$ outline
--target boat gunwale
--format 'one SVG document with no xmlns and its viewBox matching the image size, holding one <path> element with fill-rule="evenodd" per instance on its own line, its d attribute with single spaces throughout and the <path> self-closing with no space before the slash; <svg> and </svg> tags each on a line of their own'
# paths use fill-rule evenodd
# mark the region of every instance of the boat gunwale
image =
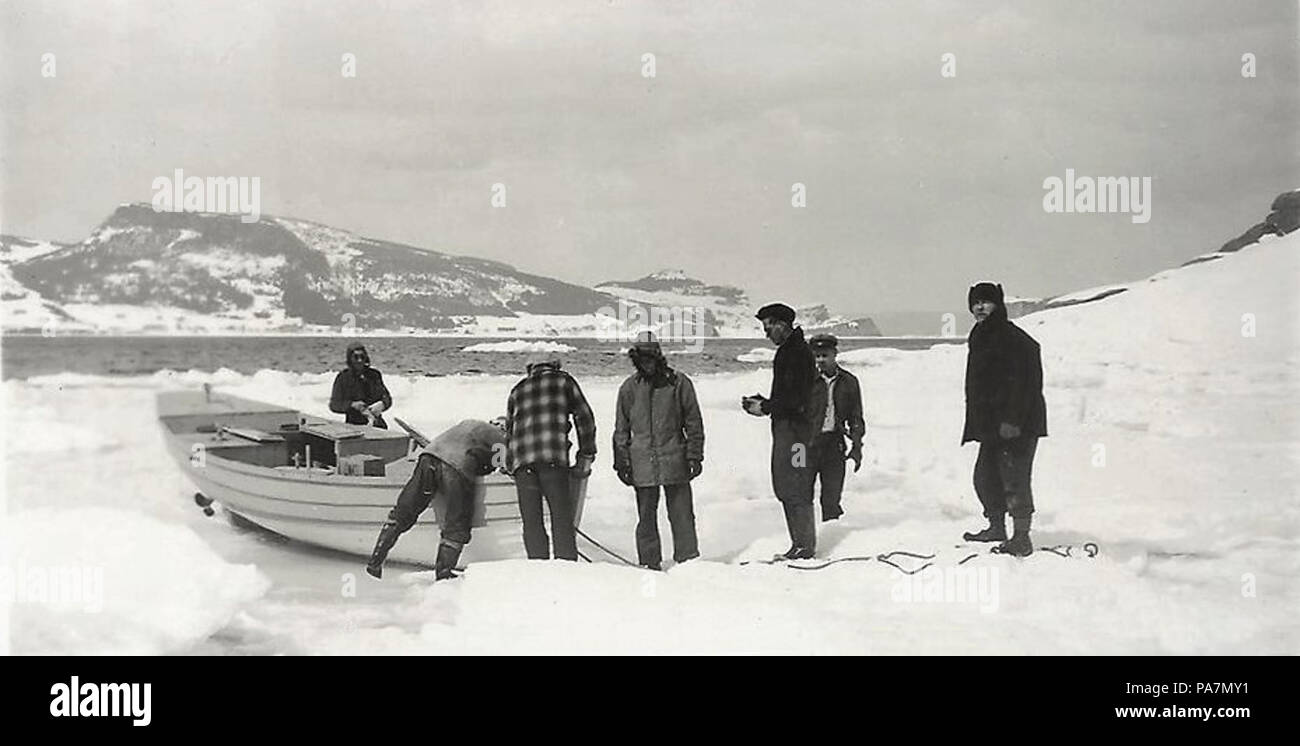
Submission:
<svg viewBox="0 0 1300 746">
<path fill-rule="evenodd" d="M 334 471 L 320 471 L 304 468 L 290 470 L 285 468 L 257 465 L 218 455 L 205 447 L 203 459 L 209 463 L 215 461 L 226 470 L 261 478 L 298 483 L 322 484 L 328 486 L 348 487 L 381 488 L 388 490 L 404 486 L 409 479 L 409 475 L 397 477 L 384 476 L 342 475 Z M 494 473 L 474 480 L 487 488 L 509 485 L 513 487 L 515 480 L 505 475 Z M 206 440 L 184 437 L 192 435 L 209 436 L 205 433 L 180 433 L 164 432 L 164 436 L 178 446 L 203 444 Z M 181 458 L 180 453 L 174 453 L 184 467 L 190 469 L 207 467 L 194 467 L 188 458 Z M 413 460 L 410 455 L 387 463 L 395 463 L 401 460 Z"/>
</svg>

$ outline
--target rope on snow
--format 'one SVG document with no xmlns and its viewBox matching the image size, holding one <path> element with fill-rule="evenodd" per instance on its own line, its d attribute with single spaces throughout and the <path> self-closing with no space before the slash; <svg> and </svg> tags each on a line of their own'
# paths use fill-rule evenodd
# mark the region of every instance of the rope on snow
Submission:
<svg viewBox="0 0 1300 746">
<path fill-rule="evenodd" d="M 575 527 L 576 533 L 594 545 L 598 548 L 629 566 L 636 567 L 640 566 L 628 560 L 612 550 L 606 547 L 581 530 Z"/>
</svg>

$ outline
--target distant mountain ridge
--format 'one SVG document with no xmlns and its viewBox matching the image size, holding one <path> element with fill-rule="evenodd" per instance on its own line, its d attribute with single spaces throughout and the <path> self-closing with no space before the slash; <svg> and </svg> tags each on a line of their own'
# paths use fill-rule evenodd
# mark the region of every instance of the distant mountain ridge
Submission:
<svg viewBox="0 0 1300 746">
<path fill-rule="evenodd" d="M 156 211 L 147 203 L 122 204 L 81 243 L 61 244 L 0 235 L 0 309 L 6 331 L 58 330 L 88 333 L 270 333 L 376 331 L 399 333 L 447 333 L 480 336 L 592 336 L 606 334 L 618 323 L 619 304 L 699 309 L 699 319 L 686 333 L 701 336 L 760 336 L 761 332 L 743 289 L 700 282 L 680 270 L 662 270 L 633 281 L 605 283 L 594 288 L 524 272 L 502 262 L 446 253 L 363 236 L 315 222 L 266 215 L 248 224 L 236 214 Z M 832 325 L 842 322 L 821 308 L 818 319 Z"/>
<path fill-rule="evenodd" d="M 71 244 L 0 235 L 0 321 L 8 332 L 137 333 L 440 333 L 476 336 L 606 336 L 638 321 L 635 313 L 623 318 L 630 307 L 690 310 L 691 322 L 668 330 L 694 336 L 759 337 L 762 329 L 753 315 L 756 306 L 741 288 L 703 283 L 679 269 L 664 269 L 633 280 L 605 281 L 594 288 L 521 271 L 503 262 L 451 254 L 363 236 L 315 222 L 268 216 L 249 224 L 232 214 L 155 211 L 149 203 L 122 204 L 83 241 Z M 1264 219 L 1214 252 L 1192 258 L 1184 265 L 1221 259 L 1256 242 L 1300 228 L 1300 189 L 1277 195 Z M 800 324 L 810 333 L 826 331 L 842 336 L 879 336 L 880 330 L 871 318 L 844 318 L 817 304 L 798 307 Z M 1094 301 L 1125 291 L 1134 283 L 1118 283 L 1041 299 L 1008 299 L 1011 316 Z"/>
<path fill-rule="evenodd" d="M 147 205 L 133 204 L 120 206 L 87 240 L 9 264 L 13 279 L 48 300 L 62 305 L 163 306 L 203 314 L 287 324 L 293 318 L 304 324 L 335 326 L 346 323 L 348 313 L 358 326 L 389 328 L 436 328 L 442 318 L 456 314 L 592 313 L 609 300 L 588 288 L 521 272 L 501 263 L 447 254 L 360 236 L 307 221 L 266 218 L 250 224 L 228 214 L 157 212 Z"/>
</svg>

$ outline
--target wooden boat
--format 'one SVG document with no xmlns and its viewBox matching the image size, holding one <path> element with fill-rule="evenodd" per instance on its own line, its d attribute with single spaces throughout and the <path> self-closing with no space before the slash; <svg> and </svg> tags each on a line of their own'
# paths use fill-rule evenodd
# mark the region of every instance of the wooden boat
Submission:
<svg viewBox="0 0 1300 746">
<path fill-rule="evenodd" d="M 205 390 L 162 392 L 157 395 L 157 413 L 170 454 L 201 493 L 232 513 L 273 532 L 305 543 L 369 557 L 379 530 L 413 470 L 420 451 L 415 439 L 406 432 L 332 422 L 289 408 Z M 466 562 L 524 556 L 521 521 L 513 479 L 497 473 L 478 479 L 472 539 L 463 556 Z M 439 521 L 446 503 L 439 497 L 389 554 L 390 561 L 432 565 L 439 537 Z M 586 479 L 574 481 L 579 522 L 586 493 Z"/>
</svg>

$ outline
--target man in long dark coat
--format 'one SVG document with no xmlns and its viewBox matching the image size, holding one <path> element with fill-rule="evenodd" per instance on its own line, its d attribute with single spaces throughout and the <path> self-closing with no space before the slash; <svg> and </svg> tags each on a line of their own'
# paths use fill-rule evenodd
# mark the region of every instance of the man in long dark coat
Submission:
<svg viewBox="0 0 1300 746">
<path fill-rule="evenodd" d="M 965 376 L 966 414 L 962 442 L 979 441 L 980 448 L 974 470 L 974 487 L 990 525 L 983 531 L 963 534 L 967 541 L 1002 542 L 993 551 L 1024 557 L 1033 552 L 1030 531 L 1034 505 L 1031 486 L 1032 466 L 1039 438 L 1047 435 L 1040 346 L 1034 339 L 1008 319 L 1002 286 L 986 282 L 970 287 L 967 304 L 976 322 L 968 337 L 968 357 Z M 1010 540 L 1006 539 L 1005 514 L 1012 516 L 1014 533 Z"/>
<path fill-rule="evenodd" d="M 792 545 L 779 559 L 804 559 L 814 557 L 816 548 L 815 512 L 813 503 L 815 470 L 811 462 L 817 423 L 809 405 L 817 374 L 814 355 L 806 341 L 802 329 L 794 326 L 796 312 L 786 304 L 774 303 L 761 308 L 756 316 L 763 324 L 767 338 L 778 346 L 773 363 L 773 379 L 769 396 L 756 395 L 742 399 L 742 407 L 753 416 L 770 416 L 772 433 L 771 472 L 773 489 L 783 508 Z"/>
</svg>

